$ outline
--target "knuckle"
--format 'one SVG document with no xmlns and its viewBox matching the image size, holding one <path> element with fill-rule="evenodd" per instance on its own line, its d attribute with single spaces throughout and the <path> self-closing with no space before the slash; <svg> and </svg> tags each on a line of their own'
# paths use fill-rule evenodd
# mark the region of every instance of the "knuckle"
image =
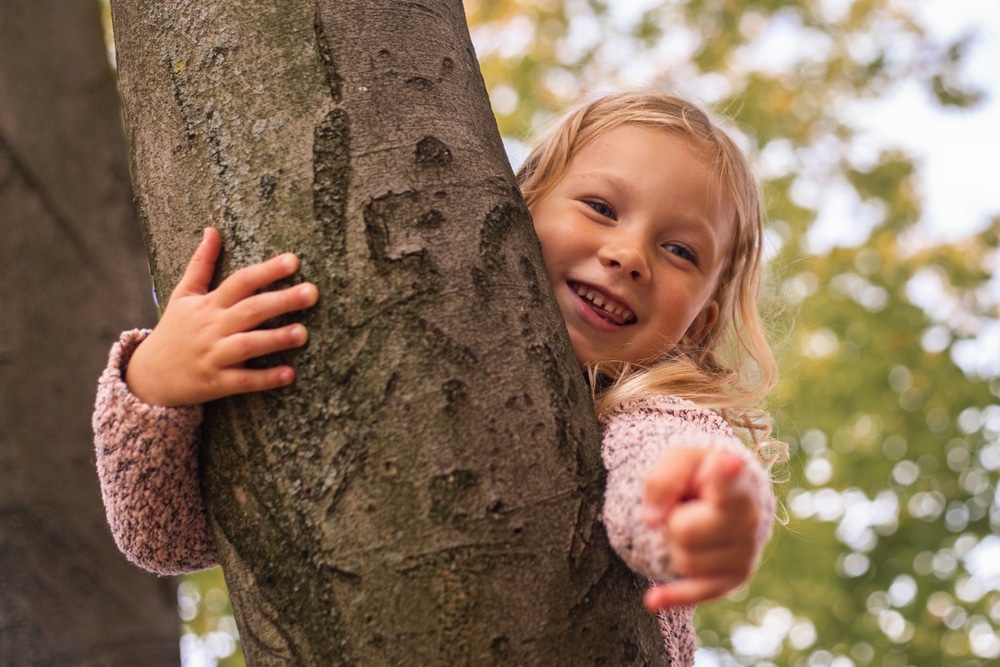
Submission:
<svg viewBox="0 0 1000 667">
<path fill-rule="evenodd" d="M 256 389 L 253 376 L 249 373 L 244 372 L 236 375 L 233 379 L 233 385 L 238 393 L 248 393 L 253 391 Z"/>
<path fill-rule="evenodd" d="M 242 267 L 229 276 L 226 280 L 226 282 L 239 287 L 247 287 L 252 285 L 254 273 L 253 267 Z"/>
<path fill-rule="evenodd" d="M 265 304 L 261 298 L 252 298 L 245 301 L 243 305 L 244 312 L 246 316 L 255 321 L 262 321 L 267 318 L 268 314 L 266 311 Z"/>
<path fill-rule="evenodd" d="M 671 556 L 672 563 L 678 572 L 689 574 L 692 572 L 691 567 L 692 562 L 687 553 L 683 550 L 676 550 Z"/>
<path fill-rule="evenodd" d="M 248 359 L 254 356 L 254 345 L 252 339 L 246 335 L 235 336 L 233 342 L 235 352 L 240 359 Z"/>
</svg>

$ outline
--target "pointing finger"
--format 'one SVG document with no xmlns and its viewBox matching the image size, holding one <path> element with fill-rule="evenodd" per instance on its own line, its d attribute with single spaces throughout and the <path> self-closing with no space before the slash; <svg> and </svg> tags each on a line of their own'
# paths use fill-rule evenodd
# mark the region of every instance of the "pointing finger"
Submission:
<svg viewBox="0 0 1000 667">
<path fill-rule="evenodd" d="M 695 449 L 678 449 L 668 453 L 647 477 L 644 491 L 643 506 L 644 517 L 649 525 L 661 525 L 672 509 L 692 496 L 695 491 L 694 482 L 704 451 Z"/>
<path fill-rule="evenodd" d="M 682 605 L 692 605 L 711 600 L 722 596 L 734 589 L 742 583 L 742 579 L 730 576 L 680 579 L 669 583 L 655 586 L 647 591 L 644 597 L 644 605 L 651 611 Z"/>
<path fill-rule="evenodd" d="M 742 458 L 732 452 L 718 451 L 712 453 L 703 463 L 698 472 L 695 484 L 697 497 L 717 507 L 724 507 L 744 499 L 752 493 L 749 482 L 748 475 L 743 474 L 746 463 Z"/>
</svg>

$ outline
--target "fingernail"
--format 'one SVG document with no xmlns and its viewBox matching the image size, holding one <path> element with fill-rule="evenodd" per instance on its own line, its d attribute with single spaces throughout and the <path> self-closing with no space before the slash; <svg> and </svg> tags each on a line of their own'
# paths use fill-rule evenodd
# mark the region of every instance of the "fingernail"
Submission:
<svg viewBox="0 0 1000 667">
<path fill-rule="evenodd" d="M 304 301 L 308 303 L 313 301 L 314 297 L 314 288 L 310 285 L 304 285 L 299 289 L 301 297 Z"/>
<path fill-rule="evenodd" d="M 295 341 L 298 345 L 304 345 L 308 338 L 308 331 L 304 326 L 300 325 L 293 329 L 293 337 Z"/>
</svg>

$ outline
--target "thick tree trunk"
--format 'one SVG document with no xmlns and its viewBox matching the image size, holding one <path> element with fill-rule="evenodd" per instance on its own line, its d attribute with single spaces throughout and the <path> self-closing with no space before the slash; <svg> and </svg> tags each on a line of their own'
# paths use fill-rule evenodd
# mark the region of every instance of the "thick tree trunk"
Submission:
<svg viewBox="0 0 1000 667">
<path fill-rule="evenodd" d="M 304 276 L 320 285 L 321 304 L 304 317 L 312 335 L 307 350 L 293 356 L 300 380 L 289 390 L 223 401 L 207 410 L 203 459 L 206 490 L 249 662 L 256 665 L 658 664 L 665 662 L 654 620 L 639 607 L 641 584 L 610 555 L 598 518 L 602 480 L 598 434 L 590 400 L 549 288 L 532 229 L 503 152 L 458 0 L 254 3 L 118 0 L 113 6 L 121 77 L 139 206 L 160 295 L 171 291 L 205 224 L 219 226 L 227 242 L 222 272 L 288 249 L 301 253 Z"/>
<path fill-rule="evenodd" d="M 98 4 L 53 0 L 0 0 L 0 319 L 0 663 L 4 665 L 176 665 L 178 661 L 178 621 L 172 581 L 145 574 L 127 562 L 116 549 L 106 524 L 94 467 L 90 421 L 96 380 L 119 329 L 154 321 L 147 269 L 134 211 L 118 111 L 118 99 L 102 38 Z"/>
</svg>

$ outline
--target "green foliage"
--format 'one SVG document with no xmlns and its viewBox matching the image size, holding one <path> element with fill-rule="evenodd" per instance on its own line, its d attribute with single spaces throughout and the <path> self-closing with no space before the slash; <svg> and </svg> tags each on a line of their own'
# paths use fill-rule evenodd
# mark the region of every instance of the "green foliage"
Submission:
<svg viewBox="0 0 1000 667">
<path fill-rule="evenodd" d="M 755 607 L 792 609 L 800 625 L 789 628 L 782 652 L 772 656 L 778 664 L 824 664 L 814 657 L 818 650 L 851 658 L 855 664 L 876 664 L 973 665 L 969 636 L 977 637 L 980 656 L 995 657 L 1000 651 L 995 635 L 1000 597 L 971 575 L 963 558 L 1000 524 L 994 498 L 999 449 L 1000 407 L 986 382 L 970 381 L 948 356 L 946 347 L 920 335 L 934 326 L 932 317 L 906 299 L 906 285 L 925 265 L 926 255 L 904 256 L 895 241 L 896 234 L 888 225 L 877 228 L 863 247 L 837 249 L 817 258 L 798 257 L 795 275 L 787 277 L 781 292 L 800 302 L 794 344 L 787 352 L 786 403 L 778 411 L 779 431 L 791 445 L 793 456 L 784 493 L 790 515 L 751 589 L 751 604 L 736 627 L 764 614 Z M 700 617 L 704 627 L 733 627 L 729 605 L 703 607 Z M 891 163 L 884 172 L 907 174 Z M 884 188 L 899 187 L 891 178 Z M 940 263 L 947 252 L 934 253 Z"/>
<path fill-rule="evenodd" d="M 181 619 L 181 649 L 185 664 L 215 664 L 221 667 L 242 667 L 245 663 L 232 608 L 221 569 L 217 567 L 182 577 L 178 588 L 178 606 Z"/>
<path fill-rule="evenodd" d="M 777 488 L 788 522 L 778 528 L 754 583 L 727 601 L 703 606 L 697 616 L 706 665 L 971 666 L 991 664 L 1000 654 L 1000 583 L 975 576 L 976 556 L 1000 526 L 1000 512 L 995 493 L 1000 462 L 1000 383 L 954 361 L 998 315 L 997 290 L 986 286 L 999 257 L 1000 217 L 983 233 L 949 245 L 923 243 L 917 226 L 922 207 L 919 165 L 899 150 L 870 150 L 854 125 L 854 103 L 887 95 L 897 86 L 915 82 L 943 106 L 971 106 L 983 95 L 964 83 L 962 66 L 970 35 L 948 44 L 933 41 L 903 3 L 879 0 L 834 3 L 817 0 L 701 0 L 622 3 L 574 0 L 466 0 L 466 8 L 502 134 L 520 141 L 581 96 L 611 88 L 642 86 L 680 90 L 732 117 L 761 164 L 773 242 L 771 290 L 786 314 L 774 320 L 785 379 L 771 398 L 779 435 L 790 447 L 791 459 Z M 819 223 L 865 231 L 851 246 L 815 251 L 812 237 Z M 212 621 L 229 613 L 204 607 L 189 623 L 202 636 Z"/>
</svg>

